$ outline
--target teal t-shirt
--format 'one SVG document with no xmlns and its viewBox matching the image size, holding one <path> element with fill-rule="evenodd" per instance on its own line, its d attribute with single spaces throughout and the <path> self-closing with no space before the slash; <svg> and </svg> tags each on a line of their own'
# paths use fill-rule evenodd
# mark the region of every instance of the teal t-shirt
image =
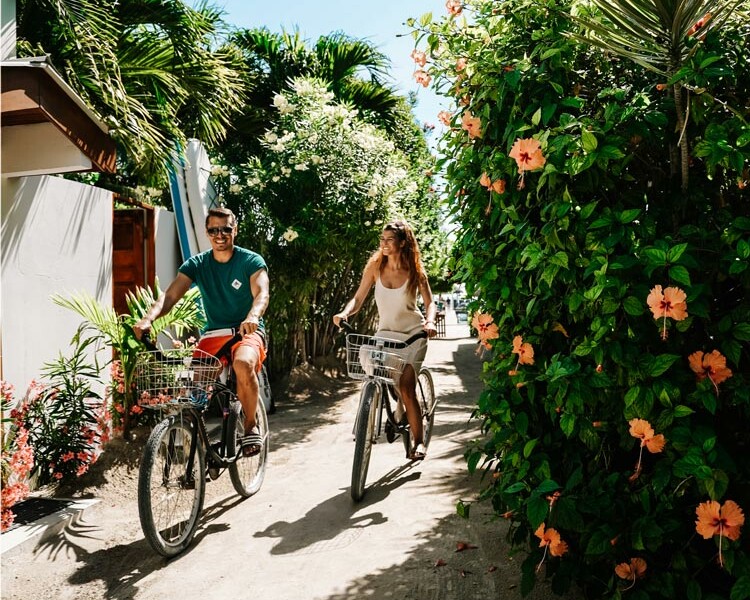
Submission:
<svg viewBox="0 0 750 600">
<path fill-rule="evenodd" d="M 180 266 L 179 271 L 191 279 L 198 287 L 201 293 L 208 330 L 236 327 L 247 317 L 254 300 L 250 285 L 250 277 L 259 270 L 267 268 L 265 261 L 258 253 L 235 246 L 231 259 L 225 263 L 220 263 L 213 258 L 212 249 L 191 257 Z M 265 331 L 262 318 L 258 329 Z"/>
</svg>

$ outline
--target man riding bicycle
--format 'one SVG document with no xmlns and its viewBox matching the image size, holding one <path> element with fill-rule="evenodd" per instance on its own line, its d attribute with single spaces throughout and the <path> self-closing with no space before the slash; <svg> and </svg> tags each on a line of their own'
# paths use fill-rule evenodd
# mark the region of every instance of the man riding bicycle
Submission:
<svg viewBox="0 0 750 600">
<path fill-rule="evenodd" d="M 262 439 L 255 423 L 259 389 L 257 375 L 266 356 L 265 329 L 262 317 L 268 305 L 269 297 L 269 280 L 265 260 L 257 253 L 234 245 L 237 229 L 237 221 L 232 211 L 226 208 L 211 208 L 208 214 L 205 225 L 212 249 L 191 257 L 180 266 L 176 278 L 148 310 L 145 316 L 133 326 L 138 339 L 151 328 L 153 321 L 168 313 L 194 283 L 200 289 L 207 322 L 207 328 L 198 344 L 197 349 L 216 356 L 237 333 L 243 337 L 231 346 L 230 354 L 237 385 L 237 395 L 244 412 L 244 433 L 240 441 L 244 456 L 253 456 L 261 451 Z"/>
</svg>

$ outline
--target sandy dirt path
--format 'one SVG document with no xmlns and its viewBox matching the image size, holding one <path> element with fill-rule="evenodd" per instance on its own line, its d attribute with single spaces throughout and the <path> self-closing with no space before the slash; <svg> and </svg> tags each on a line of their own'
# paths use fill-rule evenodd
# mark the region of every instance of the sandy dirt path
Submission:
<svg viewBox="0 0 750 600">
<path fill-rule="evenodd" d="M 469 418 L 480 389 L 481 362 L 475 354 L 476 340 L 469 336 L 466 324 L 448 325 L 446 337 L 431 342 L 425 364 L 433 370 L 440 403 L 427 459 L 420 464 L 406 461 L 400 441 L 377 444 L 373 449 L 365 499 L 355 504 L 349 494 L 353 444 L 351 431 L 358 397 L 357 383 L 342 379 L 334 385 L 311 374 L 307 392 L 281 404 L 271 417 L 272 447 L 264 485 L 258 494 L 244 502 L 234 495 L 227 475 L 207 485 L 206 506 L 197 535 L 187 553 L 168 561 L 155 555 L 142 536 L 137 513 L 137 451 L 114 462 L 86 492 L 102 499 L 59 535 L 19 552 L 8 552 L 2 559 L 2 598 L 7 600 L 178 599 L 182 600 L 222 598 L 292 600 L 397 599 L 404 600 L 520 599 L 518 558 L 508 559 L 504 538 L 506 523 L 495 521 L 488 506 L 474 505 L 469 520 L 456 516 L 457 499 L 473 500 L 479 484 L 467 474 L 463 453 L 467 443 L 478 434 L 478 423 Z M 545 598 L 551 595 L 541 584 L 529 598 Z M 457 542 L 466 542 L 478 547 L 456 553 Z"/>
</svg>

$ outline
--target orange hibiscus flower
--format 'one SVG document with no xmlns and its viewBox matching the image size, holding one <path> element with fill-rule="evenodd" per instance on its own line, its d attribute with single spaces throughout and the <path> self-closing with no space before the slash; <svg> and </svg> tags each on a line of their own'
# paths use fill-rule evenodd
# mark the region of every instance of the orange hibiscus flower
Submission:
<svg viewBox="0 0 750 600">
<path fill-rule="evenodd" d="M 520 138 L 515 141 L 509 154 L 510 157 L 515 159 L 520 173 L 520 179 L 518 189 L 523 189 L 525 172 L 540 168 L 545 165 L 546 160 L 542 153 L 540 143 L 532 138 L 520 139 Z"/>
<path fill-rule="evenodd" d="M 634 472 L 628 479 L 631 483 L 638 479 L 641 473 L 641 469 L 643 449 L 645 447 L 652 453 L 657 453 L 662 452 L 666 444 L 666 439 L 662 434 L 654 435 L 654 431 L 649 422 L 645 420 L 636 418 L 629 421 L 630 428 L 629 433 L 634 437 L 641 440 L 640 446 L 639 457 Z"/>
<path fill-rule="evenodd" d="M 666 339 L 666 317 L 679 321 L 683 320 L 688 316 L 686 302 L 686 294 L 682 289 L 675 287 L 668 287 L 662 291 L 662 285 L 657 285 L 651 290 L 647 299 L 647 303 L 656 319 L 664 318 L 664 324 L 662 334 L 662 339 Z"/>
<path fill-rule="evenodd" d="M 491 315 L 483 313 L 476 313 L 473 318 L 471 324 L 477 330 L 479 339 L 485 347 L 489 348 L 488 340 L 499 338 L 498 326 L 494 323 Z"/>
<path fill-rule="evenodd" d="M 695 372 L 699 381 L 707 377 L 711 380 L 718 396 L 718 385 L 732 376 L 732 372 L 726 365 L 726 359 L 718 350 L 714 350 L 710 353 L 705 354 L 701 351 L 697 351 L 688 356 L 690 368 Z"/>
<path fill-rule="evenodd" d="M 446 111 L 440 111 L 437 116 L 438 116 L 438 120 L 444 125 L 448 127 L 451 125 L 452 115 L 450 112 Z"/>
<path fill-rule="evenodd" d="M 662 434 L 654 435 L 654 431 L 649 422 L 645 420 L 636 418 L 629 421 L 630 429 L 630 434 L 634 437 L 641 440 L 641 447 L 645 446 L 651 453 L 660 453 L 664 448 L 666 441 Z"/>
<path fill-rule="evenodd" d="M 562 540 L 560 534 L 553 528 L 545 529 L 544 523 L 541 523 L 535 532 L 535 536 L 540 539 L 539 547 L 544 547 L 544 554 L 537 568 L 537 572 L 541 567 L 548 551 L 553 556 L 561 557 L 568 551 L 568 544 Z"/>
<path fill-rule="evenodd" d="M 466 130 L 470 138 L 474 138 L 481 137 L 482 134 L 481 129 L 481 119 L 478 117 L 474 117 L 471 111 L 466 111 L 462 117 L 462 129 Z"/>
<path fill-rule="evenodd" d="M 425 66 L 427 61 L 425 52 L 414 49 L 410 55 L 413 60 L 417 64 L 421 67 Z"/>
<path fill-rule="evenodd" d="M 529 342 L 524 343 L 521 335 L 516 335 L 513 340 L 513 346 L 512 353 L 515 353 L 519 355 L 517 366 L 523 364 L 534 365 L 534 351 L 532 346 Z"/>
<path fill-rule="evenodd" d="M 705 539 L 710 539 L 717 535 L 719 536 L 719 563 L 723 567 L 722 541 L 724 537 L 736 541 L 740 536 L 740 530 L 745 520 L 744 514 L 740 506 L 731 500 L 727 500 L 721 507 L 717 501 L 708 501 L 700 504 L 696 509 L 696 532 Z"/>
<path fill-rule="evenodd" d="M 424 70 L 418 69 L 413 75 L 417 83 L 421 85 L 426 88 L 429 84 L 431 80 L 431 75 Z"/>
<path fill-rule="evenodd" d="M 705 539 L 709 539 L 716 535 L 726 537 L 731 540 L 737 540 L 740 536 L 740 531 L 745 519 L 741 507 L 731 500 L 727 500 L 722 506 L 716 501 L 707 501 L 700 504 L 696 510 L 696 532 Z"/>
<path fill-rule="evenodd" d="M 461 14 L 463 8 L 462 3 L 458 0 L 447 0 L 446 4 L 446 8 L 451 16 L 457 16 Z"/>
<path fill-rule="evenodd" d="M 620 563 L 615 568 L 615 572 L 617 576 L 625 580 L 632 581 L 631 586 L 625 589 L 628 589 L 634 585 L 636 580 L 644 577 L 647 568 L 647 564 L 645 560 L 641 558 L 631 558 L 629 562 Z"/>
</svg>

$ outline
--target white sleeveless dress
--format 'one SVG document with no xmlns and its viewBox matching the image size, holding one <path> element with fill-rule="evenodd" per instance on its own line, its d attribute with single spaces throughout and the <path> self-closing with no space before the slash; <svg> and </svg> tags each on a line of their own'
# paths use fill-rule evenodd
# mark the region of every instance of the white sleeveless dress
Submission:
<svg viewBox="0 0 750 600">
<path fill-rule="evenodd" d="M 378 276 L 375 283 L 375 299 L 379 315 L 378 328 L 374 336 L 402 341 L 423 330 L 425 319 L 416 305 L 416 289 L 410 294 L 408 288 L 408 280 L 401 287 L 394 289 L 385 287 Z M 395 351 L 405 358 L 406 363 L 412 365 L 416 374 L 419 373 L 427 351 L 427 338 L 421 338 L 414 342 L 407 348 Z"/>
</svg>

